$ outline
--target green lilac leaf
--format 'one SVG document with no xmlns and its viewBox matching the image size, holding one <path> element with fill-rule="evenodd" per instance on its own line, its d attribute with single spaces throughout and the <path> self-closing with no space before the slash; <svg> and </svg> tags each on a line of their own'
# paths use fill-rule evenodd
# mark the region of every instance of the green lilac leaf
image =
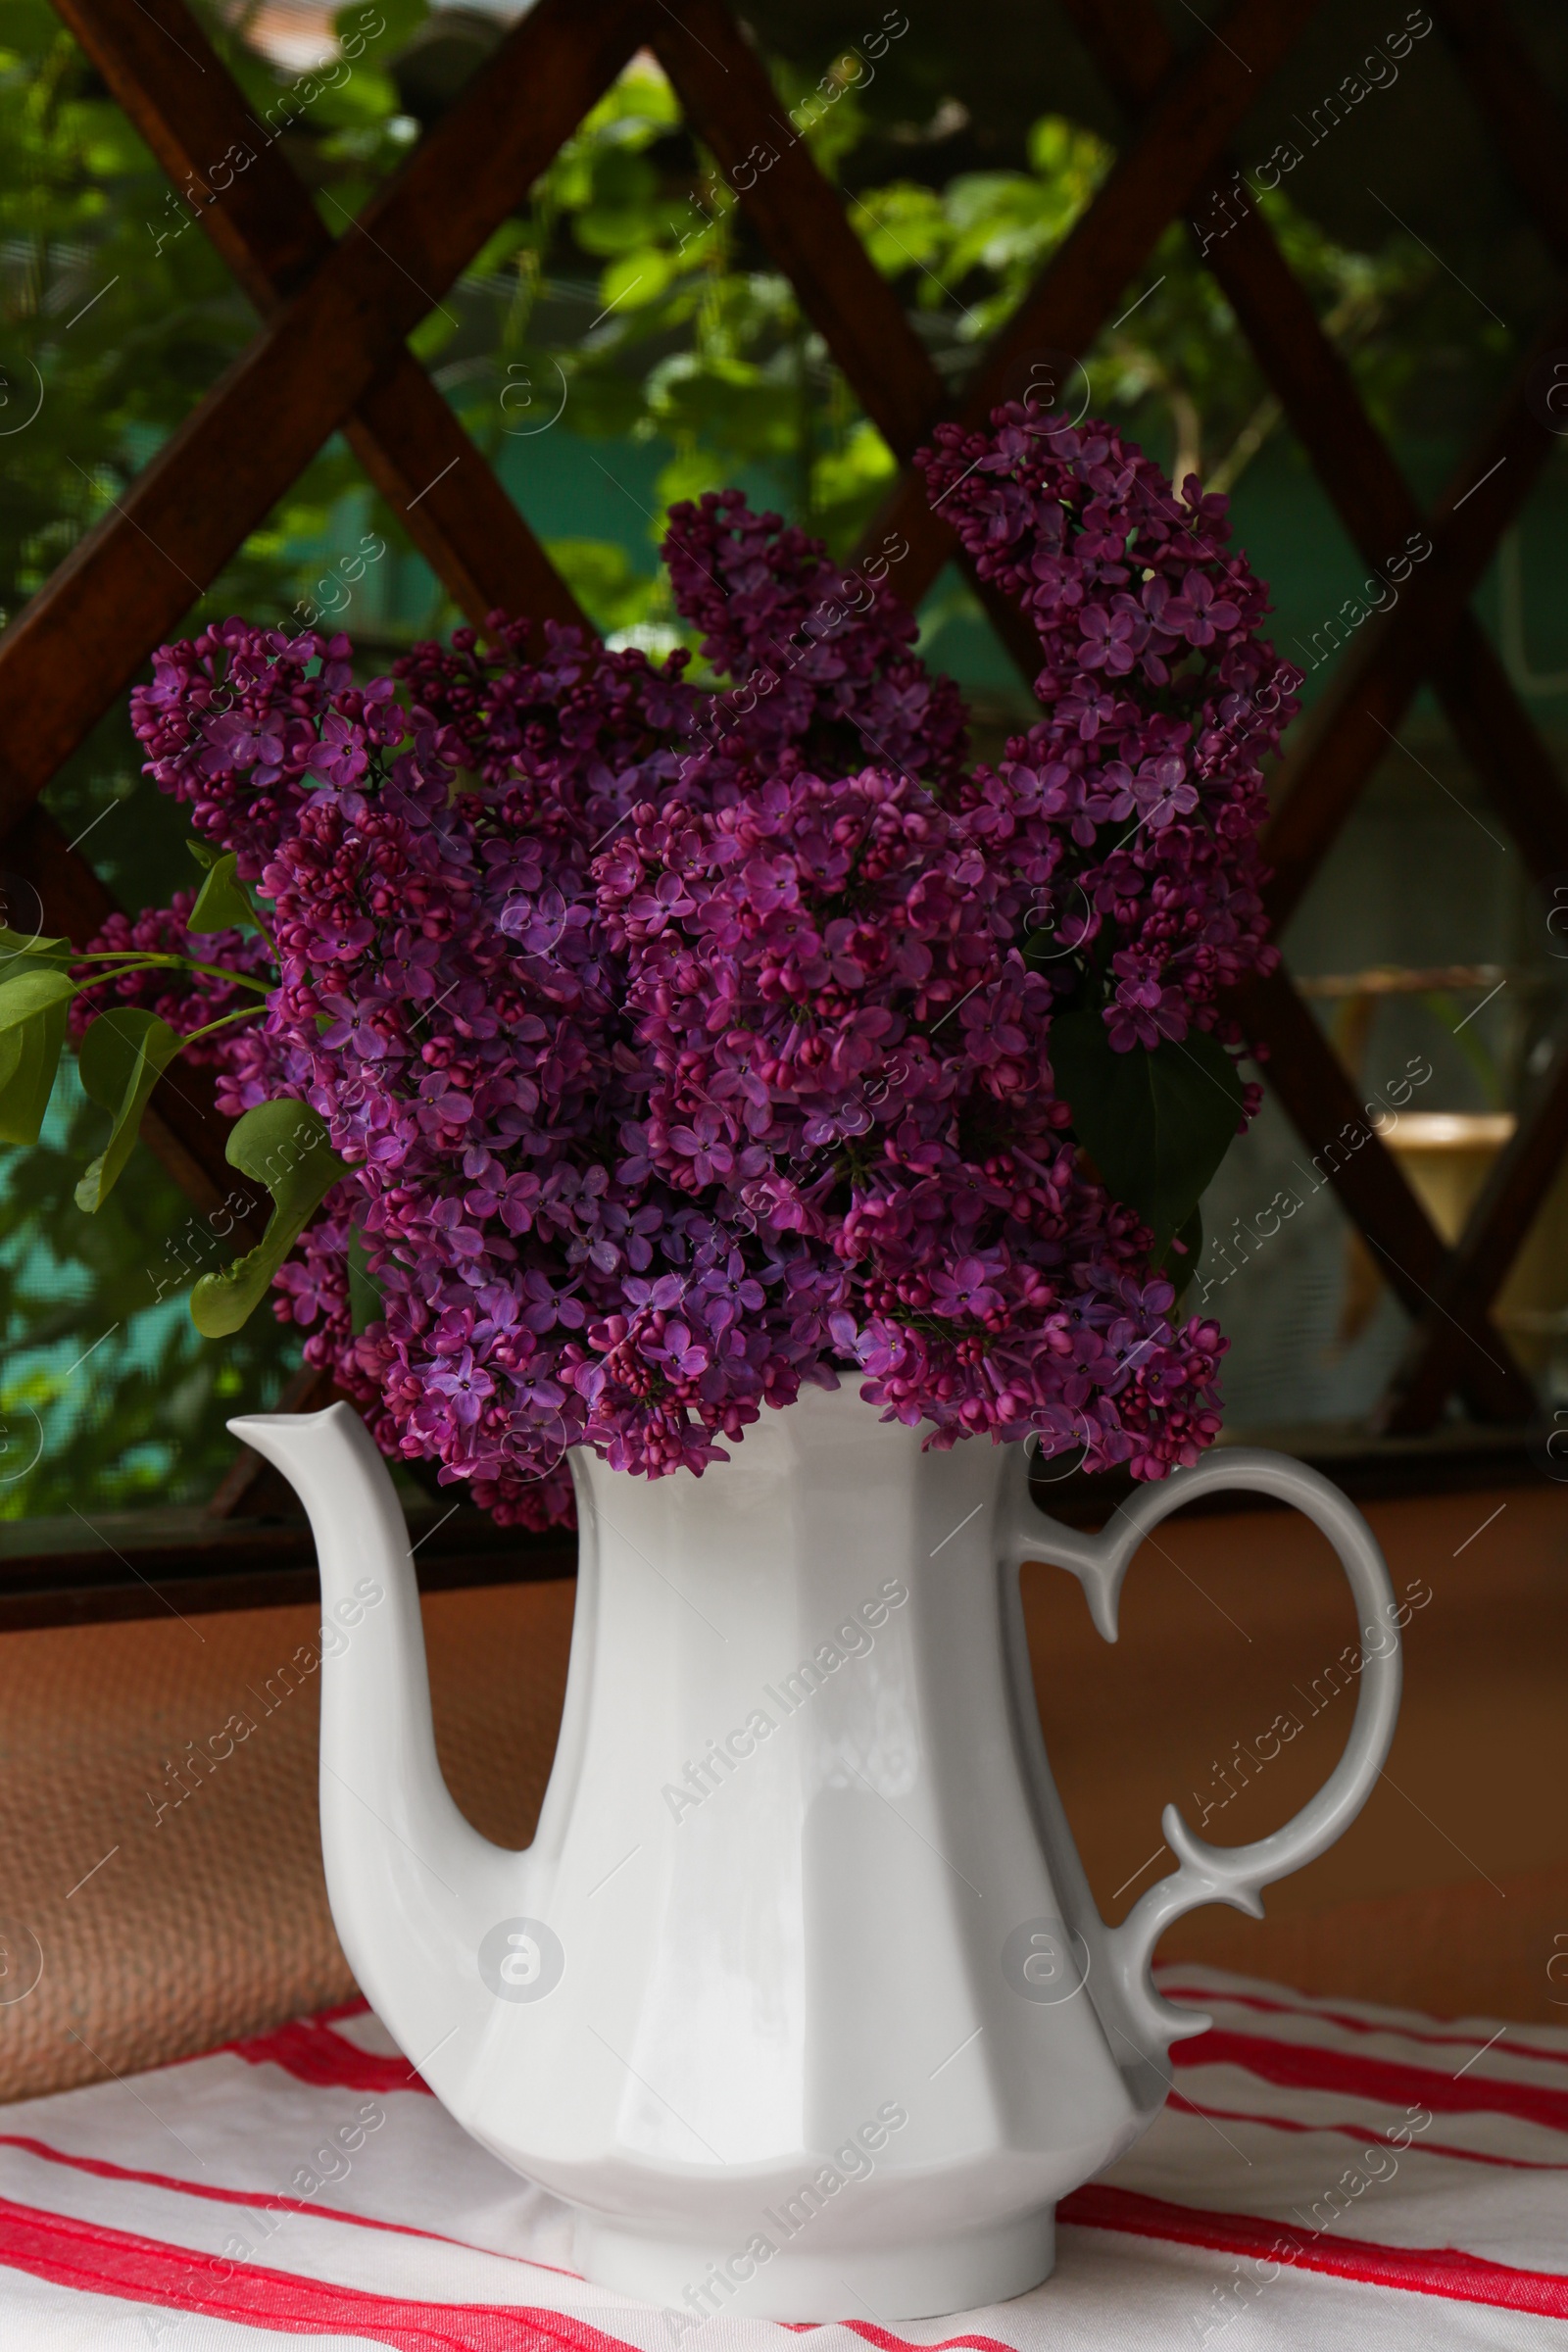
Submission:
<svg viewBox="0 0 1568 2352">
<path fill-rule="evenodd" d="M 261 929 L 247 896 L 237 877 L 237 858 L 234 853 L 225 853 L 211 859 L 201 858 L 208 870 L 185 925 L 191 934 L 206 935 L 228 929 L 255 930 Z"/>
<path fill-rule="evenodd" d="M 9 973 L 9 967 L 16 956 L 25 956 L 34 959 L 40 968 L 45 966 L 62 967 L 70 961 L 73 954 L 71 942 L 67 938 L 21 934 L 0 925 L 0 976 L 16 976 Z"/>
<path fill-rule="evenodd" d="M 1134 1209 L 1152 1230 L 1155 1263 L 1189 1218 L 1220 1163 L 1243 1116 L 1243 1085 L 1231 1057 L 1210 1035 L 1193 1030 L 1181 1043 L 1167 1040 L 1152 1051 L 1115 1052 L 1098 1010 L 1060 1016 L 1051 1030 L 1051 1056 L 1058 1093 L 1071 1104 L 1073 1131 L 1096 1164 L 1111 1195 Z"/>
<path fill-rule="evenodd" d="M 220 1338 L 239 1330 L 266 1295 L 271 1280 L 328 1190 L 350 1171 L 330 1148 L 327 1124 L 309 1104 L 293 1099 L 260 1104 L 243 1114 L 230 1133 L 226 1149 L 228 1163 L 267 1187 L 275 1204 L 261 1244 L 222 1272 L 205 1275 L 195 1284 L 190 1302 L 193 1321 L 205 1337 Z"/>
<path fill-rule="evenodd" d="M 142 1009 L 116 1007 L 101 1013 L 86 1032 L 78 1050 L 78 1069 L 85 1094 L 112 1114 L 111 1135 L 103 1152 L 90 1163 L 75 1188 L 76 1206 L 91 1214 L 103 1204 L 130 1156 L 150 1096 L 160 1076 L 179 1052 L 182 1039 L 157 1015 Z"/>
<path fill-rule="evenodd" d="M 43 968 L 24 971 L 0 982 L 0 1034 L 23 1025 L 58 1005 L 63 1008 L 78 992 L 79 985 L 61 965 L 50 963 Z"/>
<path fill-rule="evenodd" d="M 0 1035 L 0 1142 L 24 1147 L 37 1144 L 67 1035 L 67 999 L 61 999 Z"/>
</svg>

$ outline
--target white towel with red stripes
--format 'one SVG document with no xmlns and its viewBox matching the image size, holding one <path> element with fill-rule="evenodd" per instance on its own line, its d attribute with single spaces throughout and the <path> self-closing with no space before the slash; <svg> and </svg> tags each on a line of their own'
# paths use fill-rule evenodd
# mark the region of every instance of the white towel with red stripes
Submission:
<svg viewBox="0 0 1568 2352">
<path fill-rule="evenodd" d="M 1175 2046 L 1171 2101 L 1134 2152 L 1061 2205 L 1056 2275 L 1028 2296 L 951 2319 L 884 2327 L 861 2314 L 806 2328 L 719 2317 L 703 2325 L 698 2352 L 793 2352 L 807 2332 L 827 2352 L 960 2347 L 966 2352 L 1247 2352 L 1568 2347 L 1568 2030 L 1461 2021 L 1313 1998 L 1203 1970 L 1165 1969 L 1161 1988 L 1213 2014 L 1213 2031 Z M 304 2339 L 319 2347 L 392 2346 L 399 2352 L 668 2352 L 695 2342 L 659 2310 L 588 2285 L 571 2269 L 565 2209 L 501 2167 L 456 2127 L 359 2004 L 164 2069 L 0 2109 L 0 2345 L 8 2352 L 238 2352 Z"/>
</svg>

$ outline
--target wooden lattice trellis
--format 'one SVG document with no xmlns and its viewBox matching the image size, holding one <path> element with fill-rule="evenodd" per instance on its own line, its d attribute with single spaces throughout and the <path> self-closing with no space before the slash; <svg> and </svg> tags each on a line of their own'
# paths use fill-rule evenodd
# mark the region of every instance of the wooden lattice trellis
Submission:
<svg viewBox="0 0 1568 2352">
<path fill-rule="evenodd" d="M 893 290 L 870 264 L 835 194 L 782 116 L 764 69 L 722 0 L 539 0 L 365 213 L 335 241 L 275 143 L 222 192 L 208 176 L 253 127 L 241 93 L 181 0 L 55 0 L 62 17 L 172 180 L 201 194 L 203 226 L 262 315 L 259 335 L 0 639 L 0 863 L 35 884 L 48 926 L 82 942 L 111 908 L 106 889 L 37 803 L 50 778 L 331 434 L 339 428 L 463 610 L 479 622 L 492 608 L 588 624 L 494 474 L 406 343 L 636 50 L 647 45 L 871 418 L 905 467 L 942 416 L 979 422 L 1038 354 L 1087 351 L 1173 217 L 1208 217 L 1233 176 L 1225 148 L 1320 0 L 1238 0 L 1218 31 L 1178 64 L 1152 0 L 1067 0 L 1086 46 L 1135 126 L 1114 169 L 954 405 Z M 1547 323 L 1511 395 L 1424 516 L 1261 216 L 1245 210 L 1205 259 L 1355 546 L 1375 565 L 1419 527 L 1434 547 L 1391 612 L 1361 627 L 1286 765 L 1267 844 L 1276 930 L 1298 904 L 1423 680 L 1430 678 L 1456 735 L 1537 877 L 1568 870 L 1568 796 L 1468 599 L 1552 447 L 1525 393 L 1535 358 L 1568 343 L 1568 297 Z M 1568 1143 L 1568 1040 L 1562 1044 L 1454 1249 L 1441 1240 L 1285 969 L 1235 1002 L 1274 1090 L 1413 1317 L 1409 1342 L 1381 1416 L 1394 1432 L 1430 1428 L 1456 1388 L 1479 1420 L 1527 1423 L 1536 1398 L 1489 1311 Z M 1568 273 L 1568 194 L 1560 176 L 1561 127 L 1496 0 L 1433 0 L 1439 19 L 1534 221 Z M 212 1209 L 236 1187 L 210 1092 L 186 1069 L 158 1087 L 146 1133 L 199 1209 Z M 913 607 L 957 549 L 907 469 L 869 538 L 908 543 L 892 582 Z M 984 592 L 996 627 L 1030 675 L 1038 664 L 1033 630 L 1009 605 Z M 740 167 L 760 147 L 777 157 L 744 188 Z M 240 1228 L 256 1240 L 265 1203 Z"/>
</svg>

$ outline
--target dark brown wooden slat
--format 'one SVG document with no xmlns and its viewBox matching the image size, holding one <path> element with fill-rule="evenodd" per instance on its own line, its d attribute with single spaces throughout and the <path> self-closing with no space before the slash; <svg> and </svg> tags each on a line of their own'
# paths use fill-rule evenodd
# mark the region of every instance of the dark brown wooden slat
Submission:
<svg viewBox="0 0 1568 2352">
<path fill-rule="evenodd" d="M 1495 132 L 1498 153 L 1558 263 L 1568 269 L 1568 190 L 1563 172 L 1563 122 L 1539 68 L 1519 39 L 1502 0 L 1434 0 L 1434 11 L 1460 67 L 1467 88 Z"/>
<path fill-rule="evenodd" d="M 1042 279 L 987 352 L 963 402 L 965 418 L 983 419 L 995 404 L 1011 369 L 1041 342 L 1077 352 L 1086 351 L 1173 214 L 1181 212 L 1212 174 L 1215 163 L 1267 81 L 1321 6 L 1321 0 L 1240 0 L 1210 38 L 1198 43 L 1156 99 L 1129 154 L 1119 159 L 1091 206 L 1054 256 Z"/>
<path fill-rule="evenodd" d="M 1426 519 L 1359 400 L 1348 370 L 1329 341 L 1260 214 L 1248 214 L 1207 260 L 1336 510 L 1369 565 L 1387 562 Z M 1520 700 L 1493 643 L 1467 607 L 1459 607 L 1445 642 L 1435 633 L 1425 651 L 1434 688 L 1461 747 L 1539 873 L 1568 869 L 1568 801 L 1550 752 Z M 1290 853 L 1283 833 L 1268 832 L 1264 854 L 1272 864 Z"/>
<path fill-rule="evenodd" d="M 1324 1138 L 1362 1136 L 1360 1147 L 1349 1151 L 1335 1180 L 1338 1194 L 1372 1247 L 1383 1274 L 1412 1317 L 1425 1313 L 1447 1259 L 1447 1251 L 1395 1159 L 1369 1128 L 1364 1101 L 1356 1094 L 1312 1014 L 1282 970 L 1234 992 L 1233 1003 L 1250 1037 L 1268 1040 L 1271 1057 L 1266 1067 L 1267 1080 L 1313 1154 L 1324 1154 Z M 1528 1421 L 1535 1410 L 1534 1389 L 1504 1342 L 1485 1317 L 1484 1308 L 1465 1325 L 1465 1347 L 1455 1369 L 1478 1418 L 1504 1423 Z"/>
<path fill-rule="evenodd" d="M 459 607 L 480 627 L 493 611 L 578 627 L 590 641 L 599 634 L 484 457 L 417 362 L 406 350 L 397 353 L 382 376 L 369 384 L 343 429 L 367 475 L 393 509 Z"/>
<path fill-rule="evenodd" d="M 1233 306 L 1254 356 L 1363 555 L 1383 556 L 1425 517 L 1361 404 L 1346 364 L 1322 329 L 1307 295 L 1286 262 L 1261 213 L 1249 208 L 1200 256 Z M 1092 0 L 1064 1 L 1099 70 L 1121 102 L 1134 112 L 1150 103 L 1174 65 L 1175 54 L 1152 0 L 1122 0 L 1112 9 Z M 1196 222 L 1206 217 L 1212 196 L 1232 186 L 1230 159 L 1222 156 L 1217 172 L 1192 207 Z"/>
<path fill-rule="evenodd" d="M 1250 213 L 1209 255 L 1210 266 L 1326 491 L 1364 559 L 1371 565 L 1387 563 L 1424 523 L 1422 511 L 1362 407 L 1348 369 L 1329 342 L 1261 217 Z M 1489 789 L 1489 795 L 1541 871 L 1561 870 L 1568 862 L 1568 807 L 1554 760 L 1515 690 L 1492 642 L 1467 607 L 1458 604 L 1446 642 L 1435 634 L 1425 649 L 1434 688 L 1463 748 Z M 1283 828 L 1266 836 L 1265 854 L 1274 865 L 1291 853 Z M 1417 566 L 1404 586 L 1412 589 L 1423 573 Z M 1270 904 L 1288 910 L 1278 895 Z"/>
<path fill-rule="evenodd" d="M 1465 1345 L 1464 1334 L 1484 1317 L 1518 1254 L 1568 1147 L 1568 1046 L 1560 1046 L 1555 1064 L 1536 1105 L 1523 1117 L 1512 1141 L 1494 1163 L 1462 1235 L 1432 1286 L 1433 1297 L 1411 1336 L 1379 1424 L 1394 1433 L 1406 1434 L 1430 1428 L 1441 1411 Z"/>
<path fill-rule="evenodd" d="M 56 12 L 102 76 L 112 96 L 177 190 L 198 189 L 201 226 L 259 311 L 266 312 L 304 283 L 332 241 L 298 176 L 253 112 L 183 0 L 57 0 Z M 224 168 L 230 182 L 218 190 L 209 175 Z M 242 148 L 255 159 L 241 172 L 232 168 Z"/>
<path fill-rule="evenodd" d="M 1524 373 L 1439 504 L 1430 528 L 1435 550 L 1405 583 L 1400 602 L 1386 617 L 1365 622 L 1343 655 L 1332 678 L 1304 724 L 1302 745 L 1288 758 L 1280 781 L 1281 801 L 1268 836 L 1268 854 L 1276 871 L 1266 899 L 1275 929 L 1283 928 L 1403 718 L 1435 651 L 1449 639 L 1498 539 L 1524 500 L 1555 443 L 1531 415 L 1524 392 Z M 1568 311 L 1564 306 L 1538 341 L 1537 351 L 1568 341 Z"/>
<path fill-rule="evenodd" d="M 1320 2 L 1315 0 L 1240 0 L 1211 38 L 1196 43 L 1191 57 L 1163 87 L 1134 144 L 1117 162 L 1093 202 L 1049 264 L 1036 286 L 980 363 L 960 404 L 963 422 L 984 425 L 1016 368 L 1044 349 L 1085 354 L 1171 218 L 1209 179 L 1218 156 Z M 954 534 L 927 503 L 922 482 L 907 474 L 866 536 L 870 546 L 893 530 L 907 539 L 911 551 L 897 574 L 898 593 L 916 606 L 955 550 Z"/>
<path fill-rule="evenodd" d="M 1483 628 L 1468 613 L 1443 648 L 1433 685 L 1452 726 L 1459 746 L 1485 786 L 1490 804 L 1518 843 L 1529 870 L 1537 877 L 1568 871 L 1568 800 L 1556 761 L 1512 686 L 1497 652 Z"/>
<path fill-rule="evenodd" d="M 1558 263 L 1568 267 L 1568 187 L 1562 171 L 1563 122 L 1535 65 L 1519 40 L 1505 9 L 1492 0 L 1440 0 L 1437 14 L 1471 91 L 1495 133 L 1499 155 Z M 1460 728 L 1463 748 L 1487 776 L 1493 804 L 1507 820 L 1539 875 L 1568 865 L 1568 842 L 1561 819 L 1562 789 L 1548 790 L 1540 775 L 1533 741 L 1527 743 L 1494 701 L 1486 707 L 1493 727 L 1484 744 Z M 1451 642 L 1447 662 L 1475 659 L 1469 648 Z M 1497 662 L 1489 640 L 1484 640 L 1485 659 Z M 1481 699 L 1472 692 L 1471 709 L 1480 710 Z"/>
<path fill-rule="evenodd" d="M 1122 105 L 1140 106 L 1149 102 L 1174 67 L 1176 51 L 1153 0 L 1064 0 L 1065 8 L 1094 65 Z"/>
<path fill-rule="evenodd" d="M 227 1254 L 260 1243 L 271 1206 L 267 1195 L 228 1165 L 223 1152 L 231 1123 L 216 1109 L 212 1072 L 180 1062 L 154 1089 L 141 1130 L 143 1140 L 199 1211 L 208 1214 L 229 1203 L 235 1219 Z M 81 857 L 70 849 L 54 817 L 35 805 L 12 831 L 0 856 L 0 863 L 38 892 L 43 932 L 84 948 L 116 906 L 113 898 Z M 248 1203 L 242 1210 L 232 1208 L 236 1200 Z"/>
<path fill-rule="evenodd" d="M 1255 358 L 1363 555 L 1384 555 L 1425 517 L 1361 404 L 1346 363 L 1322 329 L 1306 293 L 1286 262 L 1261 212 L 1246 207 L 1234 224 L 1199 254 L 1231 302 Z M 1152 0 L 1123 0 L 1112 12 L 1092 0 L 1066 0 L 1066 5 L 1101 71 L 1123 103 L 1135 109 L 1148 103 L 1174 63 L 1174 53 Z M 1195 223 L 1202 221 L 1212 197 L 1232 185 L 1230 158 L 1221 158 L 1219 170 L 1192 207 Z"/>
<path fill-rule="evenodd" d="M 509 210 L 514 207 L 623 63 L 640 22 L 633 0 L 606 0 L 585 20 L 568 0 L 541 0 L 389 185 L 128 488 L 123 503 L 80 542 L 0 641 L 0 823 L 9 826 L 249 531 L 260 522 Z"/>
<path fill-rule="evenodd" d="M 1203 261 L 1230 302 L 1263 374 L 1365 561 L 1376 564 L 1396 554 L 1410 531 L 1424 525 L 1426 517 L 1364 409 L 1347 365 L 1321 326 L 1308 296 L 1292 271 L 1261 213 L 1247 211 L 1232 231 L 1212 243 Z M 1202 218 L 1202 201 L 1194 212 Z"/>
<path fill-rule="evenodd" d="M 59 12 L 174 184 L 211 191 L 208 176 L 243 144 L 256 160 L 202 211 L 200 223 L 264 317 L 271 316 L 332 248 L 333 239 L 279 146 L 264 144 L 261 125 L 183 0 L 158 0 L 156 22 L 138 0 L 60 0 Z M 411 353 L 400 350 L 344 428 L 358 458 L 466 614 L 479 624 L 495 609 L 590 626 L 491 468 Z M 411 510 L 410 503 L 434 478 L 436 486 Z"/>
<path fill-rule="evenodd" d="M 649 40 L 678 94 L 688 123 L 712 152 L 725 181 L 731 186 L 890 447 L 902 457 L 912 451 L 944 407 L 942 382 L 891 283 L 879 274 L 847 221 L 840 196 L 816 168 L 776 94 L 761 59 L 743 36 L 724 0 L 684 0 L 680 10 L 654 14 Z M 750 159 L 770 149 L 778 161 L 761 171 Z"/>
</svg>

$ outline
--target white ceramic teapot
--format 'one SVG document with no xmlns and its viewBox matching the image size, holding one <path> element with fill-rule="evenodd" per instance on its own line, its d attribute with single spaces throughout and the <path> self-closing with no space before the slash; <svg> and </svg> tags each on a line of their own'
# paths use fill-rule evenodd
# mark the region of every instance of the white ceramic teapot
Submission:
<svg viewBox="0 0 1568 2352">
<path fill-rule="evenodd" d="M 557 1755 L 533 1844 L 519 1853 L 487 1842 L 455 1808 L 436 1762 L 416 1574 L 388 1470 L 353 1410 L 236 1419 L 229 1427 L 293 1481 L 314 1523 L 330 1642 L 322 1667 L 321 1821 L 327 1886 L 342 1945 L 373 2009 L 454 2117 L 488 2149 L 575 2209 L 575 2260 L 590 2279 L 671 2306 L 684 2328 L 721 2311 L 797 2320 L 948 2314 L 1023 2292 L 1052 2271 L 1055 2202 L 1132 2144 L 1165 2098 L 1167 2045 L 1209 2022 L 1157 1996 L 1148 1963 L 1165 1925 L 1208 1900 L 1261 1913 L 1258 1889 L 1331 1845 L 1364 1803 L 1393 1739 L 1400 1673 L 1393 1595 L 1372 1533 L 1336 1488 L 1285 1456 L 1231 1449 L 1139 1492 L 1099 1537 L 1067 1531 L 1033 1508 L 1022 1450 L 971 1441 L 939 1452 L 850 1392 L 812 1389 L 748 1430 L 729 1462 L 650 1482 L 572 1452 L 582 1539 L 569 1676 Z M 1114 1930 L 1099 1918 L 1047 1764 L 1025 1641 L 1017 1570 L 1031 1556 L 1076 1572 L 1102 1634 L 1114 1641 L 1119 1584 L 1147 1530 L 1197 1493 L 1240 1487 L 1294 1502 L 1329 1536 L 1350 1579 L 1364 1640 L 1357 1708 L 1346 1752 L 1320 1791 L 1284 1830 L 1247 1846 L 1206 1845 L 1169 1806 L 1162 1827 L 1178 1864 Z"/>
</svg>

